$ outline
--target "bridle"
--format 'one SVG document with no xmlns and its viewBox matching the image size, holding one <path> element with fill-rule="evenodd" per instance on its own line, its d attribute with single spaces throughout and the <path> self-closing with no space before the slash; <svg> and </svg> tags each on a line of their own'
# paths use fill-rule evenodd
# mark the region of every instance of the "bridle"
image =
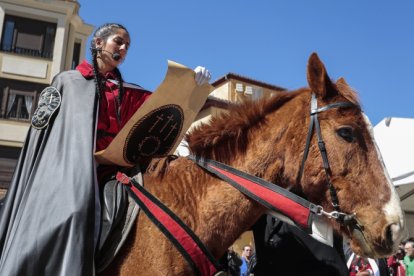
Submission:
<svg viewBox="0 0 414 276">
<path fill-rule="evenodd" d="M 315 129 L 318 141 L 318 146 L 323 162 L 327 185 L 329 190 L 333 208 L 334 208 L 334 212 L 327 213 L 321 209 L 320 213 L 335 219 L 340 223 L 349 226 L 354 224 L 361 227 L 357 221 L 355 214 L 348 214 L 341 212 L 341 210 L 336 190 L 331 181 L 331 170 L 324 141 L 322 137 L 321 130 L 317 114 L 334 108 L 340 108 L 355 107 L 360 109 L 360 106 L 350 102 L 340 102 L 329 104 L 319 108 L 315 94 L 312 93 L 311 98 L 310 121 L 303 157 L 298 177 L 298 182 L 300 182 L 303 176 L 305 163 L 307 159 L 310 147 L 310 143 Z"/>
</svg>

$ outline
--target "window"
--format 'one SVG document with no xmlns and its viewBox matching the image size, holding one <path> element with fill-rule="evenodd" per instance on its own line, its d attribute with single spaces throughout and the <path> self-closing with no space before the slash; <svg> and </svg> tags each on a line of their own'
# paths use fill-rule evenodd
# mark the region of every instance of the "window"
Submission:
<svg viewBox="0 0 414 276">
<path fill-rule="evenodd" d="M 12 49 L 14 34 L 14 22 L 12 21 L 6 21 L 5 24 L 3 40 L 2 46 L 2 50 L 7 51 L 11 51 Z"/>
<path fill-rule="evenodd" d="M 46 27 L 46 31 L 44 45 L 43 50 L 45 57 L 53 58 L 54 39 L 55 40 L 56 25 L 49 25 L 47 26 Z"/>
<path fill-rule="evenodd" d="M 71 67 L 71 69 L 75 69 L 76 67 L 79 63 L 80 58 L 81 44 L 76 42 L 74 45 L 73 52 Z"/>
<path fill-rule="evenodd" d="M 13 147 L 1 146 L 0 144 L 0 198 L 1 198 L 5 191 L 3 190 L 8 188 L 9 184 L 11 181 L 17 162 L 21 149 L 17 147 Z"/>
<path fill-rule="evenodd" d="M 35 20 L 14 16 L 6 15 L 4 25 L 3 35 L 1 43 L 1 50 L 7 52 L 12 52 L 17 54 L 52 59 L 53 55 L 54 42 L 56 30 L 56 24 Z"/>
<path fill-rule="evenodd" d="M 264 94 L 263 89 L 260 87 L 255 87 L 253 88 L 253 92 L 252 99 L 254 100 L 258 100 L 262 98 Z"/>
<path fill-rule="evenodd" d="M 33 109 L 33 102 L 35 98 L 35 92 L 28 92 L 10 89 L 8 95 L 7 103 L 6 118 L 10 119 L 19 120 L 29 120 L 30 116 L 33 112 L 32 107 Z"/>
<path fill-rule="evenodd" d="M 1 97 L 0 102 L 1 106 L 0 113 L 0 118 L 14 120 L 25 121 L 29 121 L 36 107 L 39 93 L 44 89 L 45 85 L 24 82 L 2 79 L 0 82 L 0 93 Z"/>
</svg>

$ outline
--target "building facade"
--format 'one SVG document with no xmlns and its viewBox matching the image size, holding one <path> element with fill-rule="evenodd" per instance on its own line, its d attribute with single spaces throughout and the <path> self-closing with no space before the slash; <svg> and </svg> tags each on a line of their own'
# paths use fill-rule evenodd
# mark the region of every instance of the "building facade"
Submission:
<svg viewBox="0 0 414 276">
<path fill-rule="evenodd" d="M 228 102 L 236 103 L 248 100 L 257 100 L 264 96 L 271 96 L 287 89 L 275 85 L 266 83 L 233 73 L 229 73 L 211 83 L 214 89 L 210 96 Z M 218 114 L 226 110 L 225 104 L 215 104 L 213 103 L 203 108 L 197 117 L 195 123 L 191 126 L 193 127 L 199 124 L 199 123 L 208 121 L 211 116 Z"/>
<path fill-rule="evenodd" d="M 36 107 L 40 92 L 51 83 L 54 76 L 62 71 L 74 68 L 85 56 L 85 51 L 88 37 L 92 32 L 94 27 L 83 22 L 78 13 L 80 6 L 76 0 L 0 0 L 0 197 L 9 184 L 22 146 L 30 124 L 31 117 Z"/>
</svg>

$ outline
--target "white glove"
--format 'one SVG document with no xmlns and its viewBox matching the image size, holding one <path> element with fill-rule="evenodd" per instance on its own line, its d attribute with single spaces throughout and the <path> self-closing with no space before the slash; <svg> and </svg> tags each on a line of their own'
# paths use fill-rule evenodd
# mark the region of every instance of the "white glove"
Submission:
<svg viewBox="0 0 414 276">
<path fill-rule="evenodd" d="M 197 84 L 198 85 L 202 85 L 209 82 L 211 78 L 211 74 L 210 73 L 205 67 L 198 66 L 194 69 L 195 75 L 195 80 Z"/>
</svg>

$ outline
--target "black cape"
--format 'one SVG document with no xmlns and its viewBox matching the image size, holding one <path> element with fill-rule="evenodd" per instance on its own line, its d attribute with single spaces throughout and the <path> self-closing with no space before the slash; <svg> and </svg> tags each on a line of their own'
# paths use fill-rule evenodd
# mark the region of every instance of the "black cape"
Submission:
<svg viewBox="0 0 414 276">
<path fill-rule="evenodd" d="M 94 249 L 97 243 L 96 239 L 99 228 L 99 206 L 94 155 L 96 120 L 96 100 L 94 79 L 87 80 L 77 71 L 67 71 L 56 76 L 52 84 L 61 93 L 62 99 L 60 107 L 54 114 L 46 128 L 39 130 L 31 127 L 29 131 L 24 145 L 0 215 L 0 275 L 94 275 Z"/>
</svg>

